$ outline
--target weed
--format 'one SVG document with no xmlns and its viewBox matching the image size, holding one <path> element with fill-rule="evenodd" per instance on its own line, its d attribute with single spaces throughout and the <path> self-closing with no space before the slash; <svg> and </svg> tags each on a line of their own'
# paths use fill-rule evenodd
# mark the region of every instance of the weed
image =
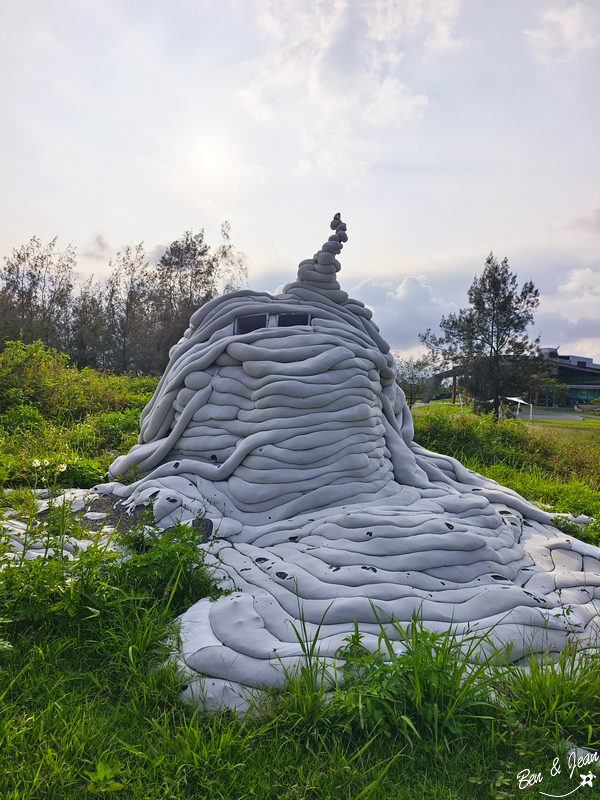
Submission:
<svg viewBox="0 0 600 800">
<path fill-rule="evenodd" d="M 498 661 L 500 653 L 492 647 L 488 634 L 459 636 L 450 629 L 440 634 L 425 628 L 421 618 L 415 613 L 407 629 L 393 619 L 387 628 L 380 622 L 379 650 L 371 653 L 361 645 L 361 637 L 357 627 L 338 656 L 344 659 L 344 688 L 337 691 L 333 701 L 340 718 L 367 731 L 379 730 L 389 737 L 400 734 L 407 743 L 413 745 L 415 737 L 425 741 L 433 741 L 435 751 L 475 734 L 477 728 L 493 719 L 490 693 L 494 680 L 491 668 L 492 662 Z M 491 654 L 485 658 L 481 656 L 484 646 Z"/>
<path fill-rule="evenodd" d="M 550 736 L 557 742 L 563 739 L 569 739 L 583 746 L 599 747 L 600 743 L 600 675 L 598 668 L 598 656 L 580 652 L 572 643 L 560 653 L 556 662 L 546 658 L 539 659 L 531 657 L 524 666 L 513 668 L 504 675 L 500 685 L 499 698 L 503 700 L 506 708 L 519 718 L 524 726 L 543 735 Z"/>
</svg>

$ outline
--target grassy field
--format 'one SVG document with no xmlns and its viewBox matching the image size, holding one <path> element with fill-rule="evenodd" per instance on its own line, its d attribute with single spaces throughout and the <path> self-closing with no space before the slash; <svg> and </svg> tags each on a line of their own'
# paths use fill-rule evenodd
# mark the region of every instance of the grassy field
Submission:
<svg viewBox="0 0 600 800">
<path fill-rule="evenodd" d="M 139 410 L 153 389 L 152 380 L 76 374 L 46 353 L 15 353 L 12 366 L 0 360 L 0 375 L 12 376 L 12 392 L 0 392 L 0 446 L 5 509 L 14 508 L 31 523 L 29 534 L 46 537 L 47 549 L 41 558 L 28 562 L 0 544 L 0 793 L 2 800 L 61 800 L 94 796 L 141 800 L 215 798 L 321 799 L 400 798 L 404 800 L 533 797 L 541 790 L 558 796 L 574 790 L 590 767 L 585 763 L 571 774 L 564 741 L 600 748 L 600 673 L 596 656 L 579 659 L 569 650 L 553 668 L 510 669 L 502 665 L 470 670 L 451 635 L 432 635 L 414 621 L 405 655 L 372 656 L 363 649 L 357 635 L 345 647 L 346 683 L 326 703 L 318 686 L 319 664 L 313 663 L 266 701 L 261 713 L 241 721 L 231 714 L 207 717 L 179 703 L 180 676 L 165 662 L 176 635 L 175 617 L 199 597 L 217 594 L 197 552 L 193 531 L 182 525 L 161 538 L 138 529 L 118 537 L 120 546 L 130 548 L 125 561 L 99 541 L 69 560 L 52 555 L 67 535 L 82 535 L 77 518 L 58 507 L 34 530 L 32 489 L 95 484 L 118 452 L 126 452 L 135 438 Z M 415 410 L 416 439 L 426 447 L 455 455 L 470 466 L 557 510 L 600 516 L 600 422 L 559 424 L 507 422 L 494 426 L 488 419 L 434 407 Z M 51 391 L 29 392 L 31 381 L 63 387 L 63 400 L 56 404 Z M 586 534 L 591 541 L 597 536 L 593 525 Z M 594 796 L 592 789 L 582 789 L 581 797 Z"/>
</svg>

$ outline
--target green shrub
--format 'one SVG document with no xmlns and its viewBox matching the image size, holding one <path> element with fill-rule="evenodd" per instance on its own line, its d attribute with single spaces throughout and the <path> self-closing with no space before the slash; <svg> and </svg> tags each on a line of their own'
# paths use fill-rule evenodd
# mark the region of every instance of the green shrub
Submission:
<svg viewBox="0 0 600 800">
<path fill-rule="evenodd" d="M 149 525 L 147 520 L 152 517 L 150 511 L 147 518 L 143 516 L 140 522 L 126 533 L 118 535 L 118 541 L 129 548 L 131 552 L 120 564 L 117 571 L 117 582 L 135 594 L 141 594 L 149 598 L 163 600 L 169 599 L 171 611 L 181 613 L 202 597 L 214 594 L 209 576 L 204 566 L 204 552 L 198 548 L 201 537 L 197 529 L 188 525 L 178 524 L 164 531 Z"/>
<path fill-rule="evenodd" d="M 523 726 L 542 735 L 550 735 L 554 741 L 571 740 L 582 746 L 597 748 L 600 740 L 600 676 L 598 655 L 579 652 L 575 643 L 571 643 L 559 654 L 556 663 L 549 659 L 530 658 L 525 667 L 514 667 L 506 672 L 499 684 L 498 698 L 504 710 L 512 712 Z"/>
<path fill-rule="evenodd" d="M 495 424 L 491 416 L 478 416 L 471 414 L 460 416 L 448 413 L 444 410 L 432 409 L 414 416 L 415 440 L 420 444 L 430 450 L 451 455 L 459 460 L 477 459 L 480 463 L 489 464 L 504 462 L 516 466 L 526 465 L 545 457 L 544 444 L 530 433 L 519 420 L 504 420 Z"/>
<path fill-rule="evenodd" d="M 67 356 L 52 349 L 47 349 L 40 340 L 28 345 L 18 341 L 9 341 L 0 355 L 0 412 L 4 413 L 9 408 L 30 404 L 35 406 L 43 413 L 56 409 L 56 396 L 62 394 L 62 379 L 66 368 Z"/>
<path fill-rule="evenodd" d="M 13 435 L 20 432 L 39 432 L 45 423 L 43 418 L 38 408 L 30 405 L 16 405 L 7 408 L 0 416 L 0 425 L 8 434 Z"/>
<path fill-rule="evenodd" d="M 158 382 L 158 378 L 108 375 L 89 368 L 79 371 L 74 367 L 68 365 L 68 357 L 52 348 L 47 348 L 40 340 L 31 344 L 15 341 L 8 342 L 0 356 L 0 413 L 17 406 L 34 406 L 44 418 L 62 421 L 77 420 L 91 413 L 140 409 L 146 404 Z"/>
<path fill-rule="evenodd" d="M 119 448 L 123 443 L 127 441 L 135 434 L 136 438 L 139 431 L 139 413 L 137 409 L 133 409 L 121 412 L 110 412 L 95 417 L 90 422 L 91 428 L 98 437 L 96 447 L 102 449 Z"/>
<path fill-rule="evenodd" d="M 6 538 L 0 542 L 0 618 L 11 621 L 10 630 L 61 624 L 69 619 L 82 619 L 99 614 L 113 606 L 130 601 L 151 606 L 157 603 L 169 608 L 172 614 L 179 613 L 201 598 L 216 592 L 203 563 L 203 552 L 198 548 L 199 532 L 190 527 L 179 525 L 164 532 L 155 529 L 147 535 L 147 549 L 145 553 L 131 552 L 125 557 L 109 543 L 98 537 L 85 548 L 76 548 L 73 557 L 62 547 L 69 537 L 84 539 L 89 535 L 71 512 L 69 504 L 61 503 L 51 507 L 48 515 L 39 526 L 31 529 L 21 538 L 26 550 L 33 542 L 42 543 L 38 558 L 29 559 L 13 551 Z"/>
</svg>

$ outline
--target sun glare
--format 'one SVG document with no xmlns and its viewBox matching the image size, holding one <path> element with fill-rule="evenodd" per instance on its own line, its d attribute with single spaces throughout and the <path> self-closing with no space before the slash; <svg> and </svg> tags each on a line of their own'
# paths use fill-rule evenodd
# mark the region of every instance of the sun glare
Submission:
<svg viewBox="0 0 600 800">
<path fill-rule="evenodd" d="M 203 164 L 208 168 L 213 169 L 217 167 L 219 162 L 217 154 L 213 151 L 209 150 L 204 153 L 202 157 Z"/>
</svg>

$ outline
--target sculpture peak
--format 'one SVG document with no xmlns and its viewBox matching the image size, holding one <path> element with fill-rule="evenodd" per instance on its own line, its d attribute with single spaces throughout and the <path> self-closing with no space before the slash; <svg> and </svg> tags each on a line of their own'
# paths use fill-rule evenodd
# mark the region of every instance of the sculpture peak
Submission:
<svg viewBox="0 0 600 800">
<path fill-rule="evenodd" d="M 346 224 L 341 220 L 341 213 L 336 213 L 329 226 L 334 232 L 312 259 L 303 260 L 299 265 L 296 282 L 287 285 L 284 289 L 285 294 L 293 293 L 305 299 L 303 292 L 306 290 L 315 292 L 335 302 L 343 302 L 349 296 L 341 290 L 336 275 L 342 267 L 336 257 L 342 251 L 343 243 L 348 240 Z"/>
</svg>

